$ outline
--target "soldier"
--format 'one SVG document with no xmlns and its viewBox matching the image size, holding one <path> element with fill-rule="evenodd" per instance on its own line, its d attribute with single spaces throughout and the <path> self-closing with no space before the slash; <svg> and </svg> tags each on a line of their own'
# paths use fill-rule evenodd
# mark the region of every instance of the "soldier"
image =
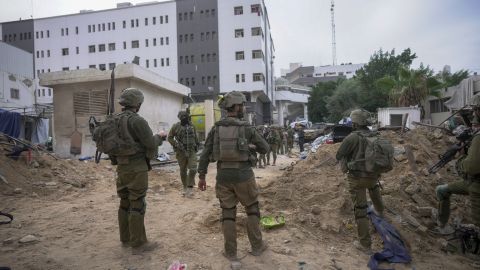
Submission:
<svg viewBox="0 0 480 270">
<path fill-rule="evenodd" d="M 284 138 L 283 134 L 283 130 L 282 127 L 279 127 L 275 129 L 278 134 L 279 141 L 277 154 L 280 155 L 286 154 L 285 153 L 284 148 L 285 146 L 283 138 Z"/>
<path fill-rule="evenodd" d="M 222 211 L 222 226 L 224 237 L 224 254 L 230 261 L 237 261 L 236 220 L 236 205 L 240 202 L 245 208 L 247 215 L 247 233 L 252 249 L 251 254 L 258 257 L 267 248 L 266 244 L 262 239 L 262 234 L 259 226 L 260 214 L 258 199 L 258 188 L 255 181 L 254 173 L 251 167 L 254 166 L 255 161 L 251 159 L 250 150 L 253 149 L 261 154 L 265 154 L 269 148 L 267 143 L 254 127 L 250 126 L 247 121 L 242 121 L 246 99 L 242 92 L 234 91 L 229 93 L 221 100 L 219 105 L 227 111 L 227 117 L 215 123 L 214 127 L 210 130 L 205 143 L 205 148 L 201 154 L 198 168 L 199 180 L 198 186 L 201 191 L 206 189 L 206 177 L 209 160 L 217 160 L 217 173 L 215 189 Z"/>
<path fill-rule="evenodd" d="M 290 153 L 293 148 L 294 136 L 294 131 L 291 126 L 288 126 L 287 131 L 287 141 L 288 153 Z"/>
<path fill-rule="evenodd" d="M 130 245 L 133 249 L 133 253 L 138 253 L 151 250 L 159 245 L 155 242 L 147 242 L 144 221 L 146 206 L 145 198 L 148 186 L 148 172 L 150 169 L 149 160 L 155 158 L 159 147 L 165 139 L 167 135 L 162 132 L 154 136 L 146 120 L 137 114 L 144 100 L 142 92 L 134 88 L 128 88 L 123 91 L 118 102 L 123 106 L 121 116 L 126 115 L 127 119 L 126 126 L 122 127 L 134 140 L 138 149 L 137 153 L 129 156 L 113 157 L 113 164 L 118 164 L 117 169 L 117 178 L 116 183 L 117 189 L 117 193 L 120 198 L 120 204 L 118 212 L 118 217 L 121 242 L 125 245 Z"/>
<path fill-rule="evenodd" d="M 193 188 L 195 184 L 195 177 L 197 170 L 197 158 L 196 153 L 198 149 L 199 141 L 194 127 L 191 122 L 189 113 L 185 111 L 179 111 L 178 116 L 180 122 L 175 123 L 172 127 L 168 135 L 168 141 L 173 147 L 176 153 L 176 157 L 179 164 L 181 180 L 183 185 L 183 196 L 191 197 L 193 194 Z"/>
<path fill-rule="evenodd" d="M 299 124 L 297 125 L 298 141 L 300 152 L 300 153 L 304 151 L 305 136 L 304 129 L 303 125 Z"/>
<path fill-rule="evenodd" d="M 267 154 L 267 165 L 270 165 L 270 154 L 272 154 L 273 160 L 272 166 L 276 166 L 275 165 L 277 157 L 277 151 L 280 140 L 279 134 L 274 126 L 271 126 L 268 131 L 267 136 L 267 141 L 270 147 L 270 149 Z"/>
<path fill-rule="evenodd" d="M 359 109 L 351 112 L 350 116 L 353 123 L 353 132 L 345 138 L 337 152 L 336 157 L 341 163 L 343 172 L 347 173 L 348 187 L 354 207 L 354 214 L 358 232 L 359 241 L 354 241 L 354 246 L 358 249 L 368 254 L 371 254 L 371 240 L 369 232 L 369 221 L 367 217 L 367 203 L 366 190 L 368 189 L 370 197 L 378 215 L 382 216 L 384 208 L 378 182 L 380 175 L 379 173 L 368 173 L 365 169 L 365 148 L 366 144 L 363 137 L 369 135 L 370 131 L 367 126 L 368 124 L 369 112 Z"/>
<path fill-rule="evenodd" d="M 453 194 L 470 195 L 471 215 L 472 222 L 478 227 L 480 227 L 480 141 L 480 95 L 477 94 L 472 100 L 472 107 L 474 111 L 474 118 L 472 122 L 472 130 L 474 134 L 466 155 L 463 149 L 460 151 L 461 156 L 457 161 L 456 167 L 458 173 L 462 176 L 463 180 L 449 184 L 440 185 L 436 187 L 436 195 L 439 202 L 437 224 L 436 231 L 441 234 L 449 234 L 453 232 L 453 228 L 447 225 L 450 213 L 450 196 Z"/>
<path fill-rule="evenodd" d="M 259 156 L 257 160 L 258 168 L 265 168 L 266 164 L 266 158 L 265 154 L 259 154 Z M 257 132 L 265 139 L 264 135 L 264 131 L 266 128 L 266 126 L 258 126 L 257 128 Z"/>
</svg>

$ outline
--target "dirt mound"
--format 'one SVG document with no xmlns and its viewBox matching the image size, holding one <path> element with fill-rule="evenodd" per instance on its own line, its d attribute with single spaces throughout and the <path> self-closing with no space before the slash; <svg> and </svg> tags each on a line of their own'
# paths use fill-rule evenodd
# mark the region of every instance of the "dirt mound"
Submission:
<svg viewBox="0 0 480 270">
<path fill-rule="evenodd" d="M 448 136 L 437 131 L 432 132 L 426 129 L 421 128 L 402 134 L 390 131 L 382 131 L 382 136 L 391 140 L 395 148 L 395 169 L 380 178 L 384 202 L 387 209 L 387 218 L 399 227 L 413 251 L 424 252 L 439 244 L 434 238 L 428 235 L 428 230 L 435 225 L 431 216 L 431 209 L 436 208 L 437 204 L 434 191 L 437 185 L 460 180 L 452 168 L 453 164 L 448 164 L 436 174 L 428 175 L 428 167 L 437 162 L 439 154 L 443 153 L 449 145 L 455 142 L 455 138 Z M 278 180 L 263 188 L 262 193 L 266 212 L 273 214 L 283 210 L 291 225 L 302 227 L 312 235 L 322 238 L 336 235 L 336 240 L 346 239 L 355 235 L 352 206 L 347 188 L 347 183 L 336 161 L 335 156 L 340 144 L 320 146 L 315 153 L 310 153 L 307 159 L 299 161 L 290 167 L 286 171 Z M 452 213 L 451 218 L 469 222 L 468 213 L 467 197 L 452 196 Z M 410 152 L 412 160 L 410 165 L 408 156 Z"/>
</svg>

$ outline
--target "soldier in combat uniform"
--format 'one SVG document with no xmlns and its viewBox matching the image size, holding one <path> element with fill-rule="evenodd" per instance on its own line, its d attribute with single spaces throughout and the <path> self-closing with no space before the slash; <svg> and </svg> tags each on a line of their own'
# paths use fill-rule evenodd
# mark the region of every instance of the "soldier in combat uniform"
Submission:
<svg viewBox="0 0 480 270">
<path fill-rule="evenodd" d="M 195 177 L 197 170 L 197 159 L 196 152 L 197 152 L 199 143 L 195 128 L 191 122 L 189 113 L 185 111 L 179 111 L 178 116 L 180 122 L 175 123 L 172 127 L 168 135 L 168 141 L 173 147 L 176 153 L 176 157 L 180 168 L 180 174 L 183 187 L 183 195 L 189 197 L 193 196 L 193 188 L 195 184 Z"/>
<path fill-rule="evenodd" d="M 113 161 L 117 164 L 117 178 L 116 183 L 117 189 L 117 193 L 120 198 L 120 205 L 118 211 L 118 218 L 120 235 L 120 239 L 123 244 L 132 247 L 134 254 L 152 250 L 159 245 L 155 242 L 147 242 L 144 220 L 146 208 L 146 204 L 145 199 L 148 187 L 148 182 L 149 160 L 154 158 L 157 154 L 158 148 L 166 138 L 166 134 L 153 135 L 152 131 L 149 126 L 146 120 L 137 114 L 144 100 L 142 92 L 134 88 L 128 88 L 123 91 L 118 102 L 123 106 L 121 115 L 128 117 L 126 124 L 122 129 L 126 130 L 133 139 L 138 150 L 135 154 L 128 156 L 114 157 Z"/>
<path fill-rule="evenodd" d="M 205 148 L 201 154 L 198 168 L 199 180 L 198 186 L 200 190 L 206 190 L 206 177 L 208 165 L 211 160 L 217 161 L 217 173 L 215 189 L 222 211 L 221 219 L 224 238 L 224 255 L 233 262 L 237 262 L 236 207 L 239 201 L 244 207 L 247 215 L 247 232 L 251 247 L 251 255 L 260 256 L 267 246 L 263 240 L 259 224 L 260 214 L 258 199 L 258 189 L 252 167 L 256 164 L 250 153 L 252 149 L 261 154 L 265 154 L 269 149 L 268 144 L 252 125 L 242 120 L 244 113 L 246 98 L 241 92 L 234 91 L 227 94 L 220 102 L 220 106 L 227 111 L 227 117 L 215 123 L 214 127 L 210 130 L 205 143 Z"/>
</svg>

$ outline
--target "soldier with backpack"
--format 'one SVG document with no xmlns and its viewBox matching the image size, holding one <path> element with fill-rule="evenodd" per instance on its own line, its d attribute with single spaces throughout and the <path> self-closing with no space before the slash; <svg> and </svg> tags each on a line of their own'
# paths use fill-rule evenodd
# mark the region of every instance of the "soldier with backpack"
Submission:
<svg viewBox="0 0 480 270">
<path fill-rule="evenodd" d="M 120 205 L 118 211 L 118 217 L 120 236 L 120 240 L 124 245 L 132 247 L 133 254 L 152 250 L 159 245 L 155 242 L 147 242 L 144 221 L 146 206 L 145 198 L 148 187 L 149 160 L 155 158 L 158 148 L 166 138 L 166 134 L 162 133 L 154 136 L 146 120 L 137 114 L 144 100 L 142 92 L 134 88 L 128 88 L 123 91 L 118 102 L 123 106 L 121 113 L 111 115 L 95 129 L 93 136 L 99 150 L 109 155 L 113 165 L 117 165 L 117 177 L 116 181 L 117 193 L 120 198 Z"/>
<path fill-rule="evenodd" d="M 242 121 L 246 99 L 241 92 L 233 91 L 225 95 L 219 103 L 220 107 L 226 110 L 227 117 L 217 122 L 207 136 L 204 149 L 201 154 L 198 167 L 199 179 L 198 187 L 202 191 L 206 189 L 206 176 L 209 162 L 217 160 L 217 172 L 215 190 L 222 209 L 221 219 L 224 238 L 224 255 L 233 262 L 237 263 L 236 207 L 239 201 L 244 207 L 247 217 L 247 233 L 252 249 L 251 254 L 259 257 L 266 248 L 266 244 L 262 239 L 262 235 L 259 224 L 260 218 L 260 212 L 258 200 L 258 189 L 252 168 L 256 161 L 251 154 L 252 150 L 264 155 L 269 149 L 268 144 L 252 125 L 245 121 Z"/>
<path fill-rule="evenodd" d="M 270 157 L 272 154 L 272 166 L 275 166 L 277 157 L 278 146 L 279 146 L 281 140 L 277 127 L 273 126 L 268 127 L 268 132 L 266 138 L 266 139 L 270 147 L 270 149 L 268 153 L 267 154 L 267 165 L 270 165 Z"/>
<path fill-rule="evenodd" d="M 193 188 L 195 184 L 195 177 L 197 170 L 197 152 L 199 143 L 195 128 L 191 122 L 189 113 L 185 111 L 180 111 L 178 114 L 179 122 L 173 125 L 168 135 L 168 141 L 173 147 L 176 153 L 176 157 L 179 164 L 181 180 L 183 185 L 183 196 L 190 197 L 193 195 Z"/>
<path fill-rule="evenodd" d="M 354 246 L 367 254 L 371 254 L 371 240 L 369 232 L 369 221 L 367 215 L 367 202 L 366 191 L 368 190 L 376 212 L 381 216 L 383 215 L 384 206 L 380 192 L 379 179 L 381 173 L 391 170 L 393 165 L 393 147 L 389 141 L 380 138 L 376 132 L 371 132 L 368 127 L 369 112 L 362 109 L 358 109 L 351 112 L 350 117 L 352 120 L 354 131 L 344 139 L 336 155 L 336 159 L 341 162 L 342 172 L 347 173 L 348 187 L 354 207 L 354 214 L 358 232 L 359 241 L 354 241 Z"/>
</svg>

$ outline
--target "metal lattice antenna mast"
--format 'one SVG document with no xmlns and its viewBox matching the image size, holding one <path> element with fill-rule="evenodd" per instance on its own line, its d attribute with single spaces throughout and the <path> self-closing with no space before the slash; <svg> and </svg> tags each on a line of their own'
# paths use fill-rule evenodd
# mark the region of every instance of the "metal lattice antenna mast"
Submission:
<svg viewBox="0 0 480 270">
<path fill-rule="evenodd" d="M 332 54 L 333 64 L 334 66 L 337 65 L 336 52 L 336 47 L 335 28 L 334 11 L 335 3 L 334 5 L 334 0 L 331 0 L 331 18 L 332 36 Z"/>
</svg>

